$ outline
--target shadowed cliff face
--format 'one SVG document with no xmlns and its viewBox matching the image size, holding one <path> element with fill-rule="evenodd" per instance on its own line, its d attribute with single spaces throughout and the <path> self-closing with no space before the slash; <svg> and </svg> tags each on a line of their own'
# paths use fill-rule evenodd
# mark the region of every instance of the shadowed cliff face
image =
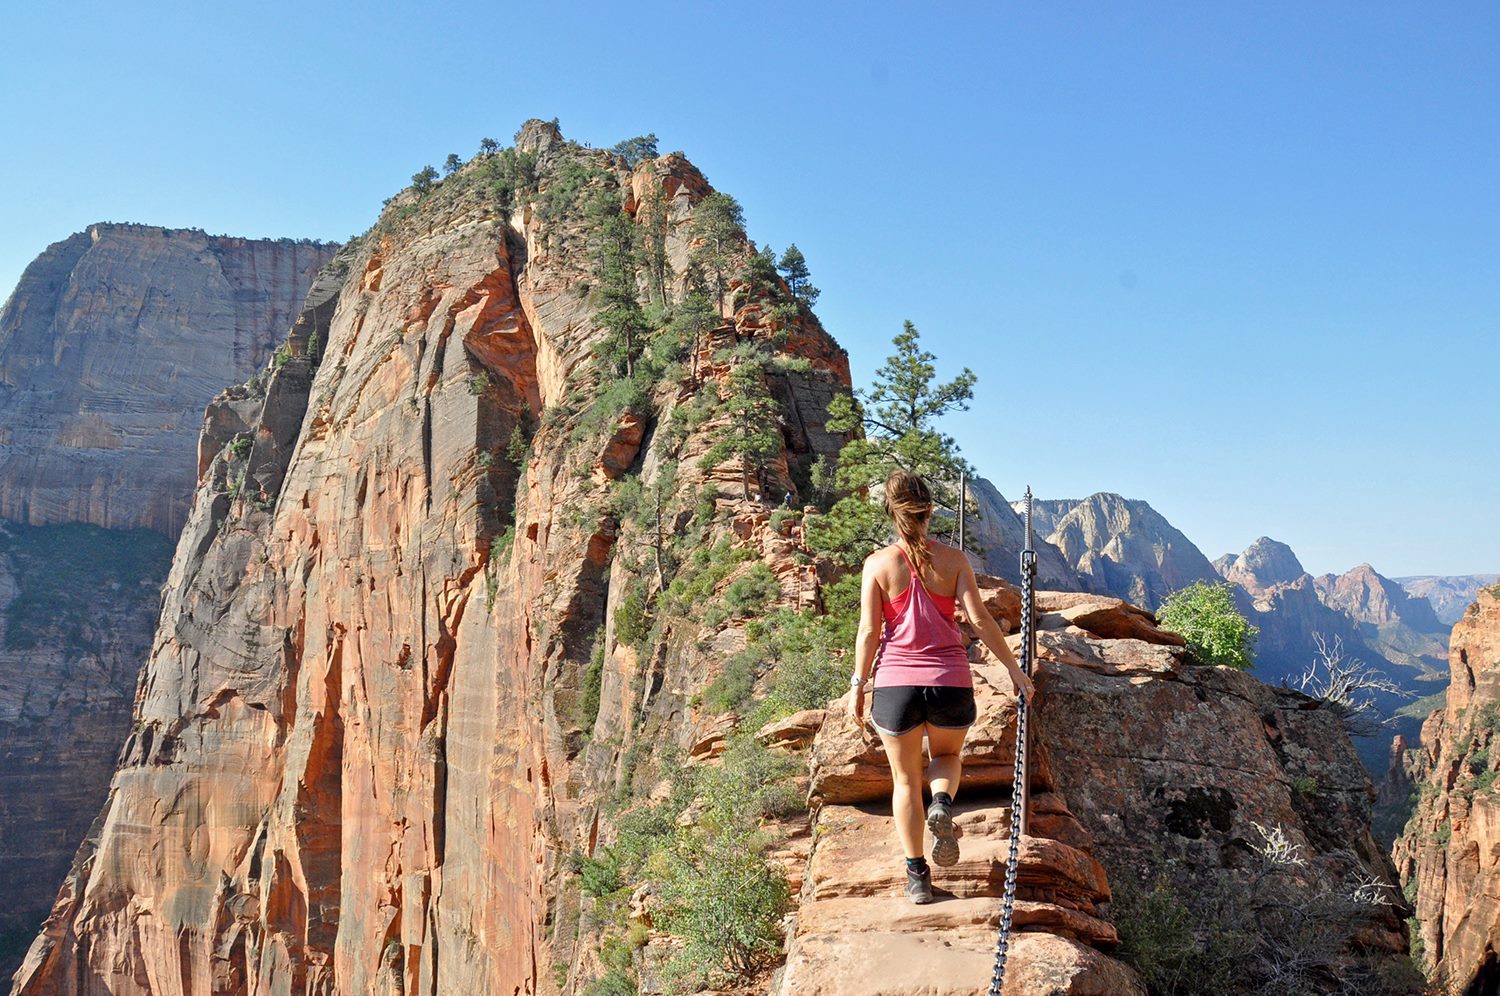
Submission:
<svg viewBox="0 0 1500 996">
<path fill-rule="evenodd" d="M 153 226 L 99 223 L 47 248 L 27 269 L 0 314 L 0 512 L 0 517 L 35 525 L 80 521 L 113 528 L 148 527 L 175 538 L 185 521 L 194 485 L 193 449 L 205 404 L 226 384 L 242 380 L 264 363 L 299 309 L 313 274 L 334 255 L 336 244 L 234 238 Z"/>
<path fill-rule="evenodd" d="M 1495 789 L 1500 755 L 1500 587 L 1483 588 L 1453 629 L 1449 655 L 1451 679 L 1444 708 L 1430 714 L 1422 726 L 1421 745 L 1402 759 L 1417 788 L 1417 808 L 1393 852 L 1409 894 L 1415 895 L 1416 913 L 1427 961 L 1455 992 L 1491 992 L 1500 982 L 1495 958 L 1500 947 L 1500 879 L 1493 857 L 1500 842 L 1500 794 Z"/>
<path fill-rule="evenodd" d="M 315 286 L 291 335 L 291 357 L 257 384 L 224 393 L 207 413 L 208 460 L 174 559 L 159 632 L 137 699 L 137 727 L 126 746 L 96 840 L 85 850 L 17 979 L 19 992 L 531 992 L 550 974 L 549 905 L 562 849 L 588 813 L 574 700 L 595 633 L 611 611 L 611 553 L 620 526 L 607 507 L 609 479 L 623 466 L 660 466 L 657 427 L 622 417 L 594 433 L 585 422 L 601 388 L 590 369 L 601 331 L 585 286 L 591 259 L 580 219 L 564 210 L 543 221 L 547 192 L 569 161 L 597 164 L 634 193 L 660 184 L 671 207 L 667 251 L 682 272 L 688 219 L 708 186 L 687 161 L 669 155 L 630 175 L 533 122 L 517 146 L 537 154 L 542 198 L 503 216 L 471 166 L 416 204 L 406 191 L 363 243 L 345 249 Z M 786 486 L 790 465 L 837 448 L 821 421 L 833 387 L 848 387 L 847 357 L 818 327 L 798 320 L 783 348 L 810 366 L 776 375 L 770 389 L 790 405 L 787 447 L 767 472 Z M 631 687 L 629 654 L 611 654 L 597 724 L 621 726 Z M 712 346 L 764 334 L 754 302 L 736 293 Z M 520 470 L 504 458 L 508 440 L 529 413 L 544 413 Z M 677 444 L 683 487 L 716 430 L 710 423 Z M 684 693 L 652 703 L 687 737 Z M 665 414 L 693 391 L 665 382 L 657 400 Z M 316 369 L 306 354 L 309 341 L 322 344 Z"/>
</svg>

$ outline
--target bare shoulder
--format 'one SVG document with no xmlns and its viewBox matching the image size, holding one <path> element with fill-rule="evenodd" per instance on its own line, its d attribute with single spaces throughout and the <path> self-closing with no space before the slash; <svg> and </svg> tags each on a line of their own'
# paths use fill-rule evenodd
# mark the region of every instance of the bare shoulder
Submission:
<svg viewBox="0 0 1500 996">
<path fill-rule="evenodd" d="M 864 572 L 872 574 L 877 574 L 888 570 L 900 555 L 899 550 L 893 543 L 872 551 L 864 560 Z"/>
</svg>

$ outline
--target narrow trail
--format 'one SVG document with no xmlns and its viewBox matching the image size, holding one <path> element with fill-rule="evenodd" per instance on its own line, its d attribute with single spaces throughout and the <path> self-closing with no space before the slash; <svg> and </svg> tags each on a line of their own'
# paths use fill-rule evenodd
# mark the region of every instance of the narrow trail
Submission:
<svg viewBox="0 0 1500 996">
<path fill-rule="evenodd" d="M 975 692 L 980 714 L 964 747 L 965 774 L 954 809 L 962 856 L 948 868 L 933 866 L 934 903 L 917 907 L 904 894 L 905 879 L 891 817 L 889 767 L 879 742 L 861 729 L 840 700 L 825 711 L 811 747 L 812 794 L 817 808 L 786 964 L 772 992 L 780 996 L 813 993 L 841 996 L 954 996 L 986 992 L 991 977 L 1009 845 L 1011 783 L 1015 751 L 1016 702 L 1008 679 L 996 663 L 975 664 Z M 1012 935 L 1004 992 L 1016 996 L 1131 996 L 1145 992 L 1133 970 L 1108 954 L 1118 943 L 1117 931 L 1098 907 L 1111 899 L 1107 874 L 1093 854 L 1093 840 L 1056 789 L 1046 752 L 1033 741 L 1028 776 L 1031 789 L 1029 833 L 1021 839 Z"/>
</svg>

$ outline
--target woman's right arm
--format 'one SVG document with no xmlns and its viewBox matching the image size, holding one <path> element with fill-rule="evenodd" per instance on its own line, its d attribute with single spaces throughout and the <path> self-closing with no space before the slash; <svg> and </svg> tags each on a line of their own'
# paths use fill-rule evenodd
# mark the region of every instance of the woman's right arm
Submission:
<svg viewBox="0 0 1500 996">
<path fill-rule="evenodd" d="M 856 637 L 854 674 L 850 678 L 859 680 L 860 684 L 851 688 L 851 702 L 853 714 L 858 722 L 864 722 L 865 695 L 871 673 L 879 651 L 882 621 L 882 593 L 871 558 L 866 559 L 862 570 L 860 616 Z"/>
<path fill-rule="evenodd" d="M 1031 678 L 1022 670 L 1005 640 L 1004 634 L 982 602 L 973 570 L 967 556 L 963 556 L 958 587 L 961 602 L 967 618 L 979 634 L 985 645 L 1000 659 L 1007 669 L 1013 684 L 1029 704 L 1033 700 L 1035 688 Z"/>
</svg>

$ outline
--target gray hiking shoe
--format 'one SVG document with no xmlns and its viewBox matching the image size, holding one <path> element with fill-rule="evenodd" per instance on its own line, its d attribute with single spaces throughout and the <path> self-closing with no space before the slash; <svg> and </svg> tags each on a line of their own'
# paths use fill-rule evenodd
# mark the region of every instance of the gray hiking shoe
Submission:
<svg viewBox="0 0 1500 996">
<path fill-rule="evenodd" d="M 934 837 L 932 852 L 932 862 L 939 866 L 947 867 L 956 864 L 959 859 L 960 853 L 951 811 L 951 806 L 935 799 L 927 809 L 927 824 Z"/>
<path fill-rule="evenodd" d="M 922 905 L 933 902 L 933 896 L 930 867 L 919 873 L 908 867 L 907 872 L 906 894 L 914 904 Z"/>
</svg>

